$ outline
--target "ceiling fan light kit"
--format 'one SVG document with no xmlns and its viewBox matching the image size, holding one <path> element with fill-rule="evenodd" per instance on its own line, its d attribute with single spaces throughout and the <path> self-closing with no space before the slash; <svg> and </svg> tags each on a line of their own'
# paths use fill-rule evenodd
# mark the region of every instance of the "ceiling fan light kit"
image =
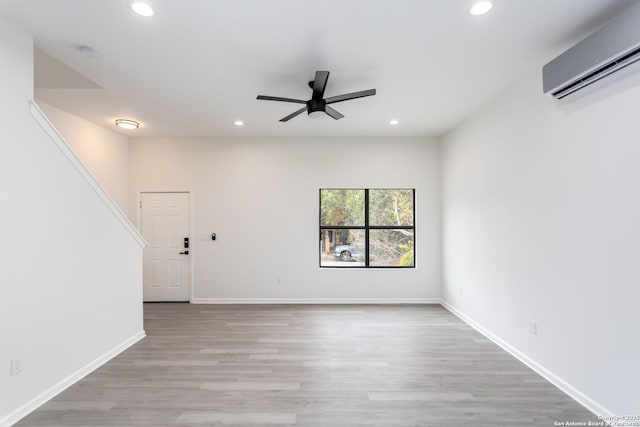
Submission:
<svg viewBox="0 0 640 427">
<path fill-rule="evenodd" d="M 340 95 L 328 98 L 324 98 L 324 94 L 329 75 L 329 71 L 316 71 L 314 80 L 308 83 L 309 87 L 313 90 L 312 98 L 306 101 L 297 99 L 262 95 L 258 95 L 256 99 L 304 104 L 305 106 L 285 117 L 279 120 L 282 122 L 286 122 L 302 113 L 306 111 L 309 117 L 315 119 L 325 114 L 336 120 L 343 118 L 344 116 L 336 110 L 328 105 L 335 103 L 363 97 L 375 95 L 377 90 L 372 89 Z"/>
</svg>

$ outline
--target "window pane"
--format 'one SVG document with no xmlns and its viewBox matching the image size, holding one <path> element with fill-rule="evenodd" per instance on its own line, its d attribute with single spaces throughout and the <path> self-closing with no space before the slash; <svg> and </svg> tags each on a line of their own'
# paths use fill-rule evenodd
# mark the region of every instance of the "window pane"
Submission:
<svg viewBox="0 0 640 427">
<path fill-rule="evenodd" d="M 348 189 L 322 189 L 320 192 L 321 203 L 320 212 L 320 221 L 322 226 L 364 226 L 364 207 L 365 203 L 364 190 Z"/>
<path fill-rule="evenodd" d="M 370 252 L 370 266 L 414 267 L 414 230 L 406 230 L 402 229 L 398 230 L 388 229 L 382 230 L 370 230 L 369 234 Z"/>
<path fill-rule="evenodd" d="M 366 250 L 365 245 L 365 231 L 360 229 L 345 229 L 329 230 L 325 229 L 321 231 L 320 250 L 320 263 L 321 267 L 360 267 L 364 266 L 364 262 Z"/>
<path fill-rule="evenodd" d="M 413 226 L 413 190 L 409 189 L 371 189 L 369 192 L 369 225 L 374 226 Z"/>
</svg>

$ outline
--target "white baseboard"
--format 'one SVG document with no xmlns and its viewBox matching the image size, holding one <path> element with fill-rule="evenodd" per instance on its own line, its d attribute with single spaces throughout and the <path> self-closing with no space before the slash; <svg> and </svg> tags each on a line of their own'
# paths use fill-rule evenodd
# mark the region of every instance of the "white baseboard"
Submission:
<svg viewBox="0 0 640 427">
<path fill-rule="evenodd" d="M 608 409 L 574 387 L 555 374 L 533 360 L 497 336 L 445 301 L 441 300 L 441 305 L 470 326 L 486 337 L 523 363 L 538 374 L 554 385 L 594 414 L 598 416 L 612 416 L 613 412 Z"/>
<path fill-rule="evenodd" d="M 440 304 L 440 298 L 300 298 L 207 298 L 193 298 L 190 303 L 197 304 Z"/>
<path fill-rule="evenodd" d="M 0 419 L 0 426 L 10 426 L 23 418 L 51 399 L 107 362 L 146 336 L 144 329 L 86 365 L 29 401 Z"/>
</svg>

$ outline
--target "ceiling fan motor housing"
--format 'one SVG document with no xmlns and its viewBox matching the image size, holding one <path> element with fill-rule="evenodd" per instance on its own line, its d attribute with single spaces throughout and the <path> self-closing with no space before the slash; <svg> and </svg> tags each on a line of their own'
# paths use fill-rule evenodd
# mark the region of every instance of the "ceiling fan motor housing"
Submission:
<svg viewBox="0 0 640 427">
<path fill-rule="evenodd" d="M 309 115 L 313 112 L 325 112 L 326 110 L 326 101 L 323 99 L 310 99 L 307 103 L 307 111 Z"/>
</svg>

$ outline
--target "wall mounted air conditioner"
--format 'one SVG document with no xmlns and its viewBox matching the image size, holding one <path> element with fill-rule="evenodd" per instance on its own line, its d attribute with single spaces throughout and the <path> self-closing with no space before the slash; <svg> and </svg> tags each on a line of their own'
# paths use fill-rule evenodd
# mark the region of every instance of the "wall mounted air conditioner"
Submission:
<svg viewBox="0 0 640 427">
<path fill-rule="evenodd" d="M 557 99 L 561 99 L 635 62 L 640 60 L 640 2 L 625 11 L 592 34 L 547 64 L 543 68 L 543 92 Z"/>
</svg>

